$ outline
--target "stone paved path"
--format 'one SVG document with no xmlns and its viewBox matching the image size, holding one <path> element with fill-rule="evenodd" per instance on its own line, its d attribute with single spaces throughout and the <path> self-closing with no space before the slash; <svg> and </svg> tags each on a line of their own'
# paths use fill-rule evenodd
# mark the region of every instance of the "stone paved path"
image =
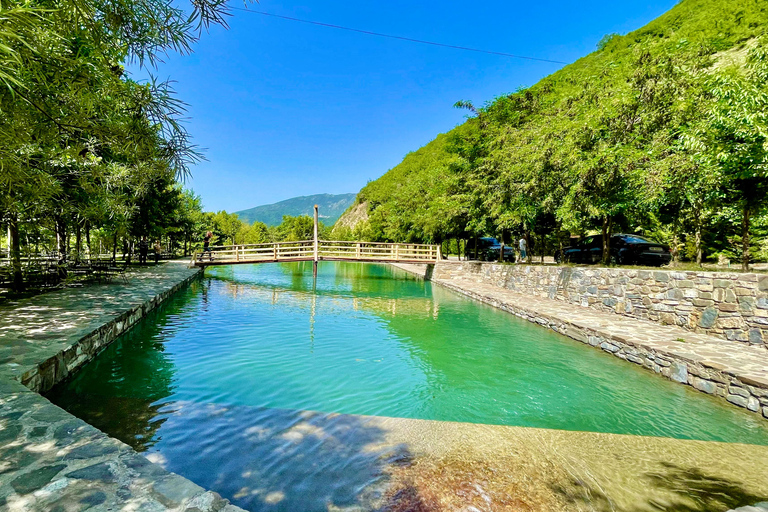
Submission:
<svg viewBox="0 0 768 512">
<path fill-rule="evenodd" d="M 233 512 L 241 510 L 219 496 L 149 461 L 121 442 L 113 439 L 54 405 L 35 391 L 45 391 L 96 355 L 99 351 L 175 291 L 194 278 L 201 271 L 187 268 L 186 262 L 170 262 L 129 273 L 127 283 L 121 282 L 64 289 L 0 305 L 0 510 L 19 511 L 72 511 L 89 510 Z"/>
<path fill-rule="evenodd" d="M 768 418 L 768 352 L 764 348 L 688 331 L 681 328 L 609 313 L 553 300 L 526 295 L 468 278 L 439 279 L 432 277 L 434 282 L 542 325 L 580 341 L 600 348 L 630 362 L 642 365 L 675 381 L 690 385 L 702 391 L 722 397 L 732 403 Z M 424 275 L 424 265 L 396 265 L 404 270 Z"/>
</svg>

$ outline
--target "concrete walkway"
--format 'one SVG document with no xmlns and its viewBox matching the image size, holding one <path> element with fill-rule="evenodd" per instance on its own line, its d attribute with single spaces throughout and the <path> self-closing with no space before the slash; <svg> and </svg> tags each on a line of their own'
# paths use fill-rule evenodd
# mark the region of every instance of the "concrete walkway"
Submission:
<svg viewBox="0 0 768 512">
<path fill-rule="evenodd" d="M 641 365 L 679 383 L 690 385 L 699 390 L 722 398 L 733 404 L 768 418 L 768 352 L 763 347 L 725 340 L 721 338 L 691 332 L 681 328 L 609 313 L 549 299 L 522 294 L 473 279 L 454 275 L 449 279 L 431 277 L 431 281 L 549 328 L 572 338 L 602 349 L 630 362 Z M 402 269 L 422 276 L 426 276 L 426 265 L 395 265 Z"/>
<path fill-rule="evenodd" d="M 176 291 L 197 277 L 201 270 L 187 268 L 187 261 L 177 261 L 129 272 L 127 281 L 64 289 L 5 304 L 0 308 L 0 509 L 12 511 L 72 511 L 89 510 L 234 512 L 241 510 L 219 496 L 149 461 L 128 446 L 108 436 L 52 404 L 37 392 L 45 392 L 95 356 L 102 349 Z"/>
</svg>

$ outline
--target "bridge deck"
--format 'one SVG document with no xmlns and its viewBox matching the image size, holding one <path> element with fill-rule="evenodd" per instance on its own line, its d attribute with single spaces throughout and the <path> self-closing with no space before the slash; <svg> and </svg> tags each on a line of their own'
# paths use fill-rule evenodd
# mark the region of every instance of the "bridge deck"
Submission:
<svg viewBox="0 0 768 512">
<path fill-rule="evenodd" d="M 415 244 L 398 244 L 384 243 L 310 240 L 305 241 L 264 244 L 220 246 L 211 247 L 209 252 L 196 252 L 193 256 L 192 263 L 197 266 L 203 266 L 305 261 L 347 261 L 381 263 L 434 263 L 441 259 L 440 249 L 438 245 Z"/>
</svg>

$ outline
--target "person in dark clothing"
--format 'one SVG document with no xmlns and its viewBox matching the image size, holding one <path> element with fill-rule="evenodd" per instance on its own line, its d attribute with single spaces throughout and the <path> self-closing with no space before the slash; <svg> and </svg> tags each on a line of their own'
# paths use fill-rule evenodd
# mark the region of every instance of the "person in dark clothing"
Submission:
<svg viewBox="0 0 768 512">
<path fill-rule="evenodd" d="M 147 240 L 145 236 L 143 236 L 139 244 L 139 260 L 140 264 L 146 264 L 147 260 L 148 251 L 149 245 Z"/>
<path fill-rule="evenodd" d="M 213 233 L 210 231 L 208 231 L 205 236 L 204 239 L 203 258 L 206 252 L 207 252 L 209 256 L 209 259 L 212 260 L 213 259 L 212 254 L 212 252 L 210 248 L 210 243 L 213 237 Z"/>
</svg>

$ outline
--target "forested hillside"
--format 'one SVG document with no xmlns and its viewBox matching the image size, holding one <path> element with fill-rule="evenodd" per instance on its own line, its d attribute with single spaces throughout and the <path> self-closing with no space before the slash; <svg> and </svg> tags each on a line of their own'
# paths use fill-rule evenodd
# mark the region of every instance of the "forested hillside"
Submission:
<svg viewBox="0 0 768 512">
<path fill-rule="evenodd" d="M 409 155 L 399 165 L 361 190 L 355 204 L 366 206 L 368 219 L 351 228 L 341 220 L 336 235 L 381 240 L 438 242 L 448 239 L 492 235 L 510 237 L 527 236 L 535 252 L 552 253 L 571 234 L 625 232 L 642 233 L 669 243 L 678 259 L 702 260 L 723 255 L 748 261 L 768 257 L 766 201 L 768 194 L 768 118 L 766 31 L 768 24 L 768 1 L 685 0 L 645 27 L 624 36 L 606 35 L 594 52 L 526 89 L 498 98 L 479 108 L 463 101 L 456 104 L 471 113 L 467 122 Z"/>
<path fill-rule="evenodd" d="M 235 212 L 241 220 L 249 224 L 260 221 L 268 226 L 277 226 L 281 224 L 284 216 L 298 216 L 305 215 L 312 216 L 314 205 L 319 205 L 319 217 L 326 225 L 332 225 L 353 202 L 356 194 L 316 194 L 316 195 L 296 197 L 272 204 L 258 206 L 245 210 Z"/>
</svg>

